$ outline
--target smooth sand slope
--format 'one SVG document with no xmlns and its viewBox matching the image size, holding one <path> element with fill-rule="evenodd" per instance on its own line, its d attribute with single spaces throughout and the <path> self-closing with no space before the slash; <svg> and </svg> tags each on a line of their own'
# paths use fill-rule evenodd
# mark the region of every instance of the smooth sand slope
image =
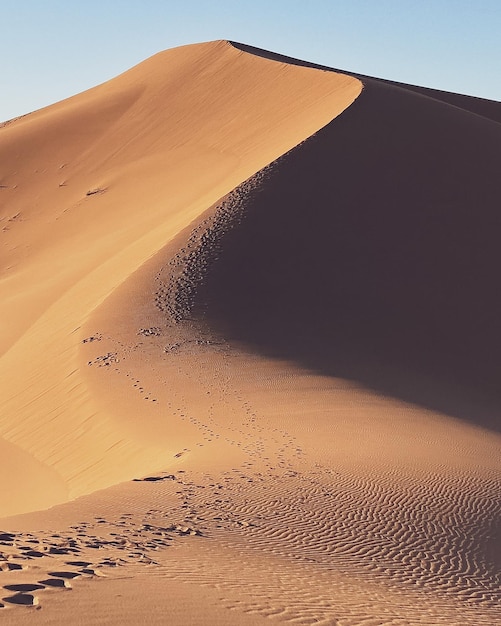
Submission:
<svg viewBox="0 0 501 626">
<path fill-rule="evenodd" d="M 500 473 L 499 396 L 501 299 L 498 294 L 501 104 L 332 71 L 239 44 L 213 42 L 163 52 L 104 85 L 0 127 L 1 270 L 0 447 L 2 619 L 11 624 L 24 624 L 29 610 L 37 623 L 263 624 L 270 619 L 304 624 L 373 625 L 493 624 L 500 620 Z"/>
<path fill-rule="evenodd" d="M 351 103 L 362 87 L 356 79 L 276 64 L 237 51 L 226 41 L 167 51 L 106 84 L 12 123 L 2 129 L 0 161 L 2 169 L 2 343 L 5 351 L 0 366 L 6 391 L 1 400 L 2 434 L 5 441 L 29 453 L 37 481 L 45 477 L 47 485 L 30 487 L 28 474 L 3 505 L 5 513 L 48 505 L 134 475 L 138 471 L 163 467 L 170 439 L 159 442 L 157 431 L 147 443 L 137 439 L 138 421 L 129 424 L 101 412 L 83 381 L 78 352 L 83 337 L 81 327 L 93 310 L 126 278 L 217 199 L 322 126 Z"/>
</svg>

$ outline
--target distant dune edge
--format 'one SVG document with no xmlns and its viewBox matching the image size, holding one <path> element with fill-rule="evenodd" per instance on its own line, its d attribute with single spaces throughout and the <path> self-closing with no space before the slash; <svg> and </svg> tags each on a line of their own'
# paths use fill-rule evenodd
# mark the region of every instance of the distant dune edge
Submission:
<svg viewBox="0 0 501 626">
<path fill-rule="evenodd" d="M 0 325 L 0 518 L 0 609 L 9 624 L 21 624 L 31 608 L 41 623 L 62 623 L 81 612 L 89 623 L 135 624 L 145 614 L 151 624 L 265 624 L 268 620 L 353 626 L 373 624 L 491 626 L 500 620 L 501 436 L 500 432 L 501 302 L 496 277 L 501 266 L 500 221 L 501 103 L 363 76 L 302 61 L 235 42 L 217 41 L 166 50 L 103 85 L 0 126 Z"/>
</svg>

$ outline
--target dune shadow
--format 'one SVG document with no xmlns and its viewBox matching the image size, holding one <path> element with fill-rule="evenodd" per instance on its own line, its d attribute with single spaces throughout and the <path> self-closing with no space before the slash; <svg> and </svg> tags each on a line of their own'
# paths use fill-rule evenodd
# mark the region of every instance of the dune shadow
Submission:
<svg viewBox="0 0 501 626">
<path fill-rule="evenodd" d="M 197 295 L 197 308 L 218 330 L 266 355 L 290 359 L 320 373 L 356 380 L 375 390 L 499 430 L 499 379 L 501 372 L 501 293 L 497 284 L 501 259 L 501 180 L 497 171 L 501 158 L 501 125 L 460 109 L 383 84 L 370 83 L 352 106 L 325 128 L 273 164 L 262 183 L 246 192 L 244 217 L 238 227 L 229 229 L 219 245 L 218 256 Z"/>
</svg>

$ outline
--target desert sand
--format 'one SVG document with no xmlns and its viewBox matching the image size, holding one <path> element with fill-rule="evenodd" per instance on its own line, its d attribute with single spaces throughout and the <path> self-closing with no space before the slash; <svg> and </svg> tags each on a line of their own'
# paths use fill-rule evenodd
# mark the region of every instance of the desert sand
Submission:
<svg viewBox="0 0 501 626">
<path fill-rule="evenodd" d="M 0 126 L 0 380 L 0 619 L 6 624 L 259 624 L 283 622 L 345 626 L 491 626 L 501 621 L 501 455 L 499 378 L 501 373 L 500 219 L 501 103 L 350 74 L 226 40 L 182 47 L 160 53 L 103 85 Z"/>
</svg>

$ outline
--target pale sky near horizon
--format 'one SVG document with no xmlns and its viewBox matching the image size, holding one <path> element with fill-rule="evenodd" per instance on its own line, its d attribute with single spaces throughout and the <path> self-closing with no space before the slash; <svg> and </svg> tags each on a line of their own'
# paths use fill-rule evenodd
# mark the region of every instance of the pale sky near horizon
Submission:
<svg viewBox="0 0 501 626">
<path fill-rule="evenodd" d="M 0 122 L 53 103 L 110 79 L 159 51 L 181 45 L 219 39 L 234 40 L 302 59 L 353 72 L 501 101 L 501 0 L 242 0 L 114 0 L 65 0 L 2 0 L 0 51 L 2 73 L 0 93 Z"/>
</svg>

